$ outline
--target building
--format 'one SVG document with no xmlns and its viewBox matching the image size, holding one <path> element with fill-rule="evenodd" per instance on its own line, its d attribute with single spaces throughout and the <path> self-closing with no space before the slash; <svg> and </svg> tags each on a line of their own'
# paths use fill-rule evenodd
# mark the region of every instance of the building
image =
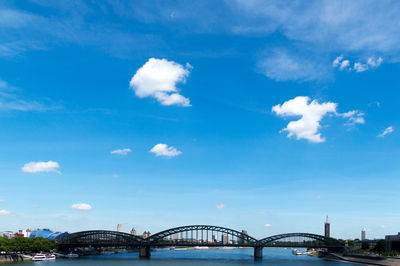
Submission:
<svg viewBox="0 0 400 266">
<path fill-rule="evenodd" d="M 330 236 L 330 224 L 328 220 L 328 216 L 327 215 L 324 229 L 324 236 L 329 238 Z"/>
<path fill-rule="evenodd" d="M 142 235 L 143 238 L 147 238 L 151 236 L 151 233 L 148 231 L 144 231 Z"/>
<path fill-rule="evenodd" d="M 400 232 L 396 235 L 386 235 L 385 238 L 385 249 L 387 252 L 392 251 L 400 251 Z"/>
<path fill-rule="evenodd" d="M 61 233 L 63 232 L 54 232 L 48 229 L 38 229 L 33 231 L 32 231 L 29 236 L 29 238 L 31 238 L 40 237 L 49 239 L 53 240 L 60 237 L 67 235 L 69 234 L 67 232 Z"/>
<path fill-rule="evenodd" d="M 178 240 L 179 238 L 179 233 L 176 233 L 172 235 L 171 238 L 173 240 Z"/>
<path fill-rule="evenodd" d="M 223 234 L 222 237 L 222 244 L 229 244 L 229 235 L 225 234 Z"/>
<path fill-rule="evenodd" d="M 0 237 L 14 238 L 12 237 L 14 237 L 14 233 L 11 231 L 3 231 L 5 232 L 0 232 Z"/>
<path fill-rule="evenodd" d="M 238 238 L 237 242 L 239 243 L 237 244 L 243 244 L 247 241 L 244 239 Z M 244 228 L 241 232 L 242 234 L 247 236 L 248 234 L 247 230 L 244 230 Z"/>
<path fill-rule="evenodd" d="M 119 232 L 123 232 L 123 228 L 122 224 L 117 224 L 117 231 Z"/>
<path fill-rule="evenodd" d="M 366 230 L 364 227 L 361 232 L 361 241 L 362 241 L 366 240 Z"/>
<path fill-rule="evenodd" d="M 132 228 L 132 230 L 130 232 L 131 235 L 136 235 L 136 231 L 135 228 Z"/>
</svg>

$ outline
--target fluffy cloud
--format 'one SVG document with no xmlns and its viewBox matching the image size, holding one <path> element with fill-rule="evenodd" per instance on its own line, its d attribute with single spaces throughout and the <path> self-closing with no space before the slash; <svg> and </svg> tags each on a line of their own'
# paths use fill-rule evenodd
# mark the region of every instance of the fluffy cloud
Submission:
<svg viewBox="0 0 400 266">
<path fill-rule="evenodd" d="M 311 142 L 317 143 L 324 142 L 325 140 L 318 131 L 320 127 L 320 122 L 324 116 L 328 113 L 336 113 L 336 108 L 337 104 L 330 102 L 319 103 L 315 100 L 311 101 L 309 97 L 299 96 L 291 100 L 285 102 L 281 105 L 279 104 L 272 107 L 272 111 L 276 113 L 277 115 L 285 117 L 290 116 L 302 116 L 299 120 L 295 121 L 291 121 L 283 131 L 288 131 L 288 137 L 296 136 L 297 139 L 305 139 Z"/>
<path fill-rule="evenodd" d="M 383 137 L 388 134 L 392 133 L 394 129 L 392 128 L 394 127 L 390 126 L 386 128 L 382 133 L 377 136 L 379 137 Z"/>
<path fill-rule="evenodd" d="M 131 149 L 129 148 L 125 148 L 123 149 L 117 149 L 110 152 L 110 154 L 126 155 L 130 152 L 131 152 Z"/>
<path fill-rule="evenodd" d="M 185 67 L 175 62 L 162 59 L 150 58 L 141 68 L 140 67 L 130 81 L 130 88 L 134 90 L 136 95 L 141 98 L 149 97 L 153 97 L 163 105 L 169 106 L 172 105 L 184 106 L 186 107 L 191 106 L 189 99 L 179 94 L 176 85 L 178 83 L 185 83 L 192 67 L 188 63 Z"/>
<path fill-rule="evenodd" d="M 12 212 L 2 209 L 4 210 L 0 210 L 0 216 L 4 216 L 12 214 L 10 213 Z"/>
<path fill-rule="evenodd" d="M 52 161 L 48 161 L 46 162 L 31 162 L 27 163 L 22 167 L 22 171 L 28 173 L 50 172 L 55 172 L 60 174 L 61 172 L 58 170 L 60 166 L 59 166 L 58 162 Z"/>
<path fill-rule="evenodd" d="M 271 224 L 265 224 L 265 227 L 271 227 Z"/>
<path fill-rule="evenodd" d="M 161 143 L 156 145 L 149 151 L 151 152 L 158 156 L 174 157 L 180 155 L 182 152 L 171 146 L 170 148 L 167 144 L 163 144 Z"/>
<path fill-rule="evenodd" d="M 92 210 L 92 209 L 91 205 L 84 203 L 75 203 L 77 204 L 72 204 L 71 208 L 77 210 L 83 211 L 87 211 Z"/>
<path fill-rule="evenodd" d="M 368 70 L 375 69 L 381 65 L 383 61 L 382 57 L 375 59 L 371 57 L 367 59 L 366 63 L 356 62 L 354 64 L 352 69 L 351 66 L 350 60 L 347 59 L 343 60 L 343 56 L 340 56 L 335 59 L 334 60 L 332 64 L 333 67 L 338 67 L 341 71 L 345 70 L 349 70 L 349 71 L 353 70 L 357 72 L 363 72 Z"/>
<path fill-rule="evenodd" d="M 217 204 L 216 207 L 218 209 L 224 209 L 226 207 L 225 204 L 224 204 L 220 203 L 222 204 Z"/>
</svg>

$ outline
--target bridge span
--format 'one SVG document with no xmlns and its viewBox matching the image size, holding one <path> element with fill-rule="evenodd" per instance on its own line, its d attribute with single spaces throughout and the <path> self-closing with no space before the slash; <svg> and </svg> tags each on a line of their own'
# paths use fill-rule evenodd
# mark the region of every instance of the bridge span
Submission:
<svg viewBox="0 0 400 266">
<path fill-rule="evenodd" d="M 150 258 L 151 249 L 165 247 L 245 247 L 254 248 L 254 259 L 262 259 L 262 248 L 273 247 L 321 248 L 333 251 L 341 250 L 344 246 L 336 239 L 315 234 L 305 233 L 289 233 L 270 236 L 259 240 L 245 233 L 224 227 L 208 225 L 189 225 L 168 229 L 157 233 L 145 238 L 138 236 L 114 231 L 96 230 L 77 232 L 56 239 L 59 249 L 66 252 L 79 248 L 94 248 L 94 249 L 111 247 L 118 248 L 138 249 L 140 258 Z"/>
</svg>

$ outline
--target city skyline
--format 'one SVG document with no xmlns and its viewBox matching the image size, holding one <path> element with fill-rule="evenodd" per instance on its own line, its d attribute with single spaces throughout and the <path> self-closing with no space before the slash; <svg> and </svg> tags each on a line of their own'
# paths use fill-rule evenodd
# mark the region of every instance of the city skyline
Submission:
<svg viewBox="0 0 400 266">
<path fill-rule="evenodd" d="M 43 1 L 11 2 L 0 3 L 0 70 L 0 231 L 42 228 L 72 232 L 98 228 L 112 230 L 119 223 L 127 230 L 158 232 L 163 229 L 190 224 L 211 224 L 247 231 L 256 238 L 287 232 L 309 232 L 323 235 L 325 216 L 329 214 L 330 236 L 343 239 L 358 238 L 363 227 L 371 240 L 398 233 L 400 217 L 397 213 L 400 165 L 397 161 L 400 145 L 398 107 L 400 29 L 396 26 L 400 4 L 393 1 L 384 2 L 372 1 L 366 6 L 360 1 L 312 1 L 305 5 L 285 2 L 239 1 L 203 1 L 189 6 L 180 1 L 113 2 L 89 3 L 82 1 L 52 3 Z"/>
</svg>

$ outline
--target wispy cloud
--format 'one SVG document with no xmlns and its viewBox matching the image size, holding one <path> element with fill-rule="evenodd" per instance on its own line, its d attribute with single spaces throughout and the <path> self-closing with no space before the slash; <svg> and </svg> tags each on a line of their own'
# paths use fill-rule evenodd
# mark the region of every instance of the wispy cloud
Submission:
<svg viewBox="0 0 400 266">
<path fill-rule="evenodd" d="M 126 155 L 130 152 L 131 152 L 131 149 L 129 148 L 124 148 L 122 149 L 117 149 L 110 152 L 110 154 Z"/>
<path fill-rule="evenodd" d="M 392 126 L 387 127 L 382 133 L 381 133 L 376 137 L 383 137 L 393 132 L 394 130 Z"/>
<path fill-rule="evenodd" d="M 36 101 L 32 101 L 26 100 L 21 98 L 17 93 L 20 89 L 16 87 L 9 84 L 3 80 L 0 79 L 0 110 L 7 111 L 43 111 L 59 109 L 61 107 L 57 106 L 46 105 Z"/>
<path fill-rule="evenodd" d="M 333 67 L 339 67 L 340 71 L 346 70 L 349 71 L 362 72 L 378 68 L 382 63 L 384 58 L 380 57 L 376 59 L 371 57 L 367 59 L 368 60 L 364 63 L 360 62 L 354 62 L 353 69 L 351 66 L 350 60 L 348 59 L 343 59 L 343 56 L 338 56 L 332 63 Z"/>
<path fill-rule="evenodd" d="M 215 207 L 218 209 L 223 209 L 227 206 L 225 204 L 221 203 L 222 204 L 217 204 Z"/>
</svg>

